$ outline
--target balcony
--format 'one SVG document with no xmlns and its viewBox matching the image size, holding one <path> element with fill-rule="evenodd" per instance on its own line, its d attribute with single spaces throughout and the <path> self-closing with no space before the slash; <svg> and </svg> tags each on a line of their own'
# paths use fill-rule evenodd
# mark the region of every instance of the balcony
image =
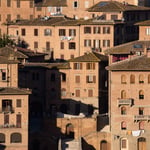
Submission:
<svg viewBox="0 0 150 150">
<path fill-rule="evenodd" d="M 118 98 L 118 107 L 120 107 L 122 105 L 127 105 L 131 106 L 134 105 L 134 100 L 132 98 L 122 99 Z"/>
<path fill-rule="evenodd" d="M 150 115 L 135 115 L 134 117 L 134 121 L 137 121 L 135 122 L 140 121 L 150 121 Z"/>
<path fill-rule="evenodd" d="M 20 125 L 8 124 L 2 124 L 1 126 L 0 124 L 0 129 L 5 128 L 21 128 L 21 126 Z"/>
<path fill-rule="evenodd" d="M 0 108 L 0 113 L 14 113 L 14 108 L 10 106 L 11 107 L 3 107 L 1 110 Z"/>
</svg>

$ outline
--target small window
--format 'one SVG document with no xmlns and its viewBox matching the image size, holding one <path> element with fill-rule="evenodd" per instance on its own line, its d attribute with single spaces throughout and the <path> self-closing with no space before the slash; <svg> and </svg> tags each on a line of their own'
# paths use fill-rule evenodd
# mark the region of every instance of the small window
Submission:
<svg viewBox="0 0 150 150">
<path fill-rule="evenodd" d="M 139 109 L 139 115 L 144 115 L 144 109 L 145 108 L 141 107 Z"/>
<path fill-rule="evenodd" d="M 90 75 L 86 76 L 86 83 L 96 83 L 96 76 L 94 75 Z"/>
<path fill-rule="evenodd" d="M 96 34 L 100 34 L 100 27 L 93 27 L 93 33 Z"/>
<path fill-rule="evenodd" d="M 86 34 L 90 34 L 91 32 L 91 27 L 84 27 L 84 33 Z"/>
<path fill-rule="evenodd" d="M 41 11 L 43 9 L 41 7 L 37 7 L 36 9 L 37 11 Z"/>
<path fill-rule="evenodd" d="M 33 1 L 30 0 L 29 2 L 30 8 L 33 8 Z"/>
<path fill-rule="evenodd" d="M 64 54 L 61 54 L 60 57 L 60 59 L 64 60 Z"/>
<path fill-rule="evenodd" d="M 103 34 L 110 34 L 110 27 L 103 27 Z"/>
<path fill-rule="evenodd" d="M 64 42 L 60 42 L 60 49 L 64 49 Z"/>
<path fill-rule="evenodd" d="M 0 143 L 5 143 L 5 134 L 1 133 L 0 134 Z"/>
<path fill-rule="evenodd" d="M 6 75 L 6 69 L 1 69 L 1 79 L 2 81 L 6 81 L 7 80 Z"/>
<path fill-rule="evenodd" d="M 50 42 L 46 42 L 46 51 L 49 51 L 50 49 Z"/>
<path fill-rule="evenodd" d="M 11 7 L 11 0 L 7 0 L 7 7 Z"/>
<path fill-rule="evenodd" d="M 103 47 L 110 47 L 110 40 L 103 40 Z"/>
<path fill-rule="evenodd" d="M 93 97 L 93 89 L 88 89 L 88 97 Z"/>
<path fill-rule="evenodd" d="M 20 14 L 17 14 L 17 18 L 16 16 L 17 20 L 20 20 L 21 16 L 20 18 Z"/>
<path fill-rule="evenodd" d="M 61 91 L 61 96 L 66 96 L 66 89 L 64 87 Z"/>
<path fill-rule="evenodd" d="M 45 29 L 44 31 L 44 35 L 47 36 L 51 36 L 52 34 L 52 33 L 51 29 Z"/>
<path fill-rule="evenodd" d="M 126 76 L 125 75 L 121 75 L 121 82 L 122 84 L 126 84 Z"/>
<path fill-rule="evenodd" d="M 99 50 L 100 46 L 100 40 L 96 39 L 94 39 L 93 42 L 93 46 L 95 49 L 96 51 L 97 47 Z"/>
<path fill-rule="evenodd" d="M 118 15 L 111 15 L 111 20 L 118 20 Z"/>
<path fill-rule="evenodd" d="M 89 8 L 89 1 L 85 1 L 85 8 Z"/>
<path fill-rule="evenodd" d="M 146 28 L 146 35 L 150 35 L 150 28 Z"/>
<path fill-rule="evenodd" d="M 76 36 L 76 30 L 74 29 L 69 29 L 69 36 Z"/>
<path fill-rule="evenodd" d="M 77 75 L 75 77 L 75 83 L 80 83 L 80 77 L 81 76 Z"/>
<path fill-rule="evenodd" d="M 11 20 L 11 14 L 7 14 L 7 21 L 10 22 Z"/>
<path fill-rule="evenodd" d="M 38 42 L 35 41 L 34 44 L 34 49 L 37 49 L 38 47 Z"/>
<path fill-rule="evenodd" d="M 73 53 L 70 57 L 72 60 L 74 57 Z"/>
<path fill-rule="evenodd" d="M 127 148 L 127 140 L 125 139 L 121 139 L 121 146 L 122 150 L 123 148 Z"/>
<path fill-rule="evenodd" d="M 11 140 L 10 143 L 21 143 L 22 141 L 22 135 L 19 133 L 12 133 L 10 139 Z"/>
<path fill-rule="evenodd" d="M 80 90 L 78 89 L 75 90 L 75 95 L 76 97 L 80 97 Z"/>
<path fill-rule="evenodd" d="M 34 29 L 34 36 L 38 36 L 38 29 Z"/>
<path fill-rule="evenodd" d="M 121 115 L 126 115 L 126 107 L 121 107 Z"/>
<path fill-rule="evenodd" d="M 66 74 L 65 73 L 61 73 L 62 81 L 62 82 L 66 82 Z"/>
<path fill-rule="evenodd" d="M 139 81 L 140 85 L 142 83 L 144 83 L 144 76 L 143 75 L 139 75 Z"/>
<path fill-rule="evenodd" d="M 86 69 L 89 70 L 95 70 L 95 63 L 86 63 Z"/>
<path fill-rule="evenodd" d="M 65 36 L 66 34 L 66 30 L 64 29 L 59 29 L 59 36 Z"/>
<path fill-rule="evenodd" d="M 123 90 L 121 92 L 121 99 L 125 99 L 126 97 L 126 92 L 127 91 Z"/>
<path fill-rule="evenodd" d="M 135 83 L 135 75 L 131 74 L 133 75 L 130 75 L 130 83 L 133 84 Z"/>
<path fill-rule="evenodd" d="M 17 8 L 20 8 L 20 0 L 17 0 Z"/>
<path fill-rule="evenodd" d="M 85 39 L 84 42 L 84 47 L 91 47 L 91 40 L 89 39 Z"/>
<path fill-rule="evenodd" d="M 73 69 L 74 68 L 76 70 L 78 70 L 82 69 L 82 63 L 74 63 Z"/>
<path fill-rule="evenodd" d="M 76 49 L 76 43 L 74 42 L 69 42 L 69 49 Z"/>
<path fill-rule="evenodd" d="M 21 107 L 21 99 L 17 99 L 16 103 L 16 107 Z"/>
<path fill-rule="evenodd" d="M 139 99 L 144 99 L 144 92 L 145 91 L 141 90 L 139 92 Z"/>
<path fill-rule="evenodd" d="M 150 84 L 150 73 L 148 76 L 148 84 Z"/>
<path fill-rule="evenodd" d="M 121 128 L 122 130 L 126 130 L 127 126 L 126 128 L 126 122 L 124 121 L 122 122 L 121 123 Z"/>
<path fill-rule="evenodd" d="M 76 1 L 74 1 L 73 6 L 75 8 L 79 7 L 78 6 L 78 2 Z"/>
<path fill-rule="evenodd" d="M 24 36 L 26 35 L 26 30 L 25 29 L 21 29 L 21 35 Z"/>
<path fill-rule="evenodd" d="M 144 130 L 144 121 L 140 121 L 139 124 L 139 130 Z"/>
</svg>

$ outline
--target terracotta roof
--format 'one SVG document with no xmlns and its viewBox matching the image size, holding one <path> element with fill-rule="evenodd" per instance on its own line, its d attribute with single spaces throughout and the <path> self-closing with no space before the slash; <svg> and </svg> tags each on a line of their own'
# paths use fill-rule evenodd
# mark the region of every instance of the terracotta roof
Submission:
<svg viewBox="0 0 150 150">
<path fill-rule="evenodd" d="M 139 56 L 131 58 L 133 59 L 128 59 L 118 62 L 114 63 L 111 65 L 105 68 L 108 70 L 115 71 L 150 71 L 150 57 L 148 57 L 144 55 L 145 56 Z"/>
<path fill-rule="evenodd" d="M 91 53 L 87 53 L 82 56 L 77 57 L 69 60 L 71 62 L 97 62 L 104 61 L 108 61 L 108 57 L 104 55 L 98 53 L 92 52 Z"/>
<path fill-rule="evenodd" d="M 0 95 L 26 95 L 31 94 L 31 90 L 28 89 L 24 89 L 12 87 L 0 87 Z"/>
<path fill-rule="evenodd" d="M 145 11 L 149 10 L 150 12 L 150 8 L 147 7 L 137 6 L 125 3 L 121 3 L 116 1 L 100 1 L 100 2 L 93 6 L 88 9 L 87 10 L 91 12 L 117 12 L 132 11 L 143 11 L 147 10 Z"/>
<path fill-rule="evenodd" d="M 112 48 L 105 50 L 105 54 L 111 54 L 109 55 L 118 54 L 130 54 L 132 52 L 140 51 L 144 51 L 145 46 L 146 47 L 150 48 L 150 41 L 134 41 L 132 42 L 131 42 L 123 44 L 116 46 L 115 46 Z"/>
<path fill-rule="evenodd" d="M 10 58 L 8 57 L 13 56 L 17 58 L 28 58 L 28 57 L 24 55 L 25 54 L 18 52 L 20 51 L 14 50 L 16 49 L 8 46 L 0 48 L 0 55 L 3 56 Z"/>
<path fill-rule="evenodd" d="M 150 26 L 150 20 L 145 20 L 147 21 L 142 21 L 135 24 L 135 25 L 144 26 Z"/>
<path fill-rule="evenodd" d="M 15 47 L 17 48 L 17 52 L 18 51 L 29 57 L 38 56 L 42 56 L 47 55 L 45 53 L 35 52 L 29 49 L 19 47 Z"/>
</svg>

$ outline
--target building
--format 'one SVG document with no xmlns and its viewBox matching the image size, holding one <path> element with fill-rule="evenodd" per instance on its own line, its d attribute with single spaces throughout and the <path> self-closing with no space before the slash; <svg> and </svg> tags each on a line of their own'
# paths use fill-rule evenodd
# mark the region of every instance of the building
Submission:
<svg viewBox="0 0 150 150">
<path fill-rule="evenodd" d="M 6 56 L 8 57 L 0 56 L 0 71 L 1 69 L 0 76 L 0 85 L 1 83 L 0 92 L 0 104 L 1 102 L 0 109 L 0 118 L 1 122 L 0 127 L 1 129 L 0 134 L 0 138 L 1 148 L 4 149 L 8 150 L 12 149 L 16 149 L 28 150 L 28 97 L 31 92 L 29 89 L 22 89 L 18 87 L 18 61 L 14 59 L 16 57 L 9 57 L 9 55 Z"/>
</svg>

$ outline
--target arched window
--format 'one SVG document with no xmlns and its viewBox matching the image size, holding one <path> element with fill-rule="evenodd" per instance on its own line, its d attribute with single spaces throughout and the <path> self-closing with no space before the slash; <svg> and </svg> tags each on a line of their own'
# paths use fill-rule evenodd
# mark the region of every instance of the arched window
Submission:
<svg viewBox="0 0 150 150">
<path fill-rule="evenodd" d="M 144 83 L 144 77 L 141 73 L 139 76 L 139 83 Z"/>
<path fill-rule="evenodd" d="M 139 122 L 139 130 L 144 130 L 144 121 L 140 121 L 142 122 Z"/>
<path fill-rule="evenodd" d="M 70 123 L 66 125 L 66 133 L 67 137 L 72 138 L 74 138 L 74 126 Z"/>
<path fill-rule="evenodd" d="M 66 89 L 64 87 L 61 91 L 61 96 L 66 96 Z"/>
<path fill-rule="evenodd" d="M 150 84 L 150 73 L 148 76 L 148 84 Z"/>
<path fill-rule="evenodd" d="M 123 90 L 121 92 L 121 99 L 126 98 L 126 92 L 127 91 Z"/>
<path fill-rule="evenodd" d="M 1 133 L 0 134 L 0 143 L 5 143 L 5 134 Z"/>
<path fill-rule="evenodd" d="M 103 140 L 102 142 L 101 140 L 100 146 L 100 150 L 107 150 L 108 145 L 107 147 L 107 141 Z"/>
<path fill-rule="evenodd" d="M 130 77 L 130 83 L 133 84 L 135 83 L 135 75 L 131 74 Z"/>
<path fill-rule="evenodd" d="M 122 122 L 121 123 L 121 128 L 122 130 L 126 130 L 126 122 L 124 121 Z"/>
<path fill-rule="evenodd" d="M 139 92 L 139 99 L 144 99 L 144 92 L 145 91 L 141 90 Z"/>
<path fill-rule="evenodd" d="M 126 107 L 121 107 L 121 115 L 126 115 Z"/>
<path fill-rule="evenodd" d="M 138 138 L 137 144 L 138 148 L 137 150 L 146 150 L 146 139 L 142 137 Z"/>
<path fill-rule="evenodd" d="M 125 75 L 121 75 L 121 82 L 122 84 L 126 84 L 126 76 Z"/>
<path fill-rule="evenodd" d="M 11 138 L 11 143 L 21 143 L 22 141 L 22 135 L 19 133 L 13 133 L 12 132 L 11 136 L 10 140 Z"/>
</svg>

